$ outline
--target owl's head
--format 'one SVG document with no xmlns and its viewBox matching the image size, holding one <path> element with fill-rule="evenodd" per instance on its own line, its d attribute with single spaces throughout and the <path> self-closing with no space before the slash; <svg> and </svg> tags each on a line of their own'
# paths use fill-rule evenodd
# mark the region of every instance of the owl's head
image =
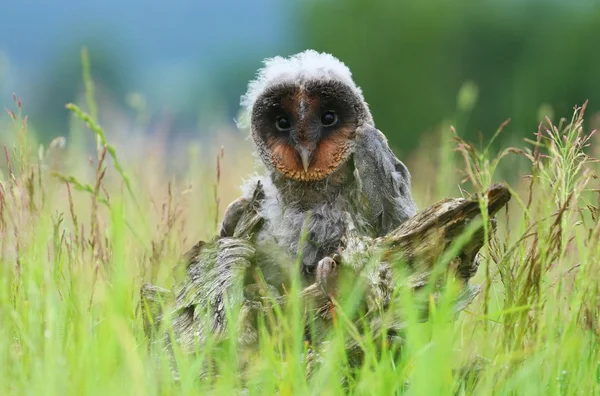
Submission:
<svg viewBox="0 0 600 396">
<path fill-rule="evenodd" d="M 251 81 L 241 103 L 249 113 L 253 140 L 261 158 L 267 167 L 289 179 L 300 181 L 317 181 L 326 179 L 346 162 L 352 153 L 356 128 L 365 123 L 373 125 L 373 120 L 360 88 L 353 81 L 350 70 L 340 61 L 331 55 L 308 50 L 287 58 L 278 57 L 266 59 L 255 80 Z"/>
</svg>

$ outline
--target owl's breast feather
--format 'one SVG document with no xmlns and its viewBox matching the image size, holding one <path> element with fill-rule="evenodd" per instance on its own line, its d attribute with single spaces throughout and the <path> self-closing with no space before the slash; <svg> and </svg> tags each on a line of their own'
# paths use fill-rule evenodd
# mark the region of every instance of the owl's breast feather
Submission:
<svg viewBox="0 0 600 396">
<path fill-rule="evenodd" d="M 258 212 L 264 221 L 261 228 L 254 237 L 257 248 L 261 253 L 258 265 L 263 272 L 267 271 L 272 272 L 280 268 L 281 272 L 294 267 L 295 260 L 301 259 L 302 272 L 310 277 L 320 259 L 335 253 L 339 250 L 342 239 L 349 233 L 355 234 L 360 231 L 361 215 L 349 199 L 342 195 L 331 201 L 325 200 L 314 204 L 307 208 L 301 205 L 286 204 L 280 192 L 266 177 L 262 183 L 264 187 L 265 195 Z"/>
</svg>

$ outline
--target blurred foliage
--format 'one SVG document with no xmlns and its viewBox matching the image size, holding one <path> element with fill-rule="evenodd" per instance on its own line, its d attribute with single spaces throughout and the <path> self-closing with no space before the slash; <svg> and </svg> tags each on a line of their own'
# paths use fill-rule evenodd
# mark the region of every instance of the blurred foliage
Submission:
<svg viewBox="0 0 600 396">
<path fill-rule="evenodd" d="M 302 12 L 305 40 L 304 46 L 333 53 L 348 65 L 370 104 L 377 126 L 389 136 L 391 144 L 402 153 L 416 148 L 420 134 L 437 127 L 444 122 L 453 122 L 461 136 L 477 141 L 480 130 L 488 138 L 507 117 L 513 120 L 503 136 L 516 137 L 535 132 L 540 115 L 569 116 L 574 106 L 589 99 L 589 114 L 600 110 L 600 53 L 598 45 L 600 36 L 600 2 L 580 2 L 533 0 L 497 2 L 469 0 L 456 2 L 442 1 L 339 0 L 321 1 L 313 0 Z M 466 109 L 458 109 L 457 95 L 464 83 L 471 81 L 467 87 L 478 99 L 470 117 L 455 118 Z M 463 104 L 469 105 L 469 98 L 462 97 Z"/>
<path fill-rule="evenodd" d="M 67 103 L 75 102 L 84 103 L 83 97 L 84 85 L 82 69 L 81 51 L 85 46 L 88 50 L 92 75 L 96 89 L 96 96 L 102 101 L 106 100 L 113 102 L 116 106 L 125 107 L 128 88 L 127 74 L 128 70 L 122 65 L 128 65 L 128 60 L 123 50 L 114 45 L 114 41 L 100 36 L 74 40 L 57 49 L 56 53 L 42 70 L 38 85 L 32 98 L 33 106 L 29 107 L 33 124 L 41 124 L 42 135 L 48 140 L 58 135 L 67 135 L 69 131 L 69 114 L 65 107 Z"/>
<path fill-rule="evenodd" d="M 454 125 L 459 134 L 469 140 L 479 140 L 479 131 L 488 139 L 507 118 L 513 119 L 499 140 L 530 135 L 545 115 L 554 119 L 572 114 L 572 107 L 589 99 L 588 113 L 591 120 L 600 107 L 600 52 L 597 47 L 600 34 L 600 1 L 530 0 L 500 2 L 469 0 L 454 2 L 439 0 L 403 1 L 381 0 L 309 0 L 294 2 L 288 13 L 290 22 L 286 27 L 294 37 L 274 51 L 267 51 L 263 42 L 246 47 L 241 40 L 238 48 L 232 47 L 227 61 L 202 62 L 202 54 L 196 54 L 190 49 L 188 59 L 173 60 L 173 68 L 157 69 L 136 60 L 124 46 L 125 38 L 104 29 L 87 36 L 81 34 L 64 40 L 62 48 L 52 49 L 53 57 L 40 70 L 37 85 L 27 107 L 31 120 L 48 137 L 66 134 L 69 126 L 65 104 L 73 101 L 83 104 L 80 50 L 85 44 L 90 50 L 92 74 L 100 101 L 128 110 L 127 97 L 133 91 L 143 93 L 151 124 L 168 113 L 173 133 L 205 134 L 217 133 L 213 125 L 232 124 L 238 114 L 240 97 L 264 58 L 276 55 L 289 55 L 308 48 L 330 52 L 346 63 L 364 92 L 379 128 L 384 131 L 399 155 L 415 150 L 424 134 L 441 129 L 449 135 L 449 124 Z"/>
</svg>

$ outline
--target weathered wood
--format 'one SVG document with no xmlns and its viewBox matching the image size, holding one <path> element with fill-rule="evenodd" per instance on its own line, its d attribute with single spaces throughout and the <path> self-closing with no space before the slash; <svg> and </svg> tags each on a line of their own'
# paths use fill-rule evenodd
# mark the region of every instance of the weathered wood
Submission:
<svg viewBox="0 0 600 396">
<path fill-rule="evenodd" d="M 340 251 L 335 273 L 352 277 L 355 287 L 364 287 L 363 303 L 368 321 L 375 332 L 388 333 L 397 338 L 404 325 L 403 318 L 395 313 L 383 319 L 381 315 L 391 303 L 399 287 L 407 287 L 413 291 L 425 287 L 436 270 L 436 266 L 450 251 L 455 253 L 446 258 L 442 272 L 457 279 L 462 288 L 455 302 L 454 310 L 459 313 L 476 297 L 480 287 L 469 284 L 469 279 L 476 273 L 479 262 L 478 253 L 485 241 L 484 228 L 481 219 L 481 208 L 485 208 L 490 219 L 509 202 L 511 195 L 503 185 L 494 185 L 479 199 L 445 199 L 421 211 L 384 237 L 374 239 L 356 235 L 347 236 Z M 217 237 L 210 242 L 198 244 L 184 257 L 188 265 L 187 275 L 174 293 L 174 302 L 168 311 L 177 341 L 190 353 L 210 335 L 218 340 L 226 336 L 225 306 L 230 306 L 239 312 L 237 323 L 227 324 L 238 326 L 239 341 L 242 346 L 254 346 L 257 341 L 255 326 L 257 316 L 272 313 L 273 303 L 283 306 L 289 297 L 278 293 L 275 287 L 249 282 L 248 273 L 255 251 L 250 238 L 252 231 L 261 221 L 256 209 L 263 192 L 260 185 L 251 201 L 246 203 L 248 210 L 240 212 L 240 219 L 234 237 Z M 307 319 L 319 332 L 325 332 L 332 319 L 332 308 L 339 296 L 338 277 L 333 274 L 331 281 L 335 286 L 327 291 L 318 282 L 303 289 L 301 295 L 307 306 Z M 160 298 L 154 298 L 152 285 L 142 289 L 147 334 L 152 335 L 164 314 L 155 304 L 169 299 L 165 290 L 160 288 Z M 452 247 L 469 228 L 470 235 L 459 247 Z M 354 340 L 348 340 L 348 351 L 358 352 L 360 348 Z M 494 229 L 492 220 L 490 232 Z"/>
<path fill-rule="evenodd" d="M 350 266 L 356 271 L 363 271 L 363 276 L 367 277 L 371 288 L 378 294 L 374 297 L 385 307 L 388 303 L 394 288 L 398 286 L 397 271 L 408 276 L 401 281 L 413 289 L 418 289 L 426 285 L 437 263 L 447 254 L 455 250 L 455 254 L 447 258 L 447 266 L 443 269 L 446 274 L 455 276 L 465 288 L 469 279 L 476 274 L 479 263 L 478 252 L 484 244 L 485 232 L 481 214 L 480 199 L 447 198 L 423 210 L 402 224 L 397 229 L 382 237 L 375 239 L 357 236 L 349 238 L 344 249 L 340 254 L 343 266 Z M 489 235 L 495 228 L 493 216 L 510 201 L 511 195 L 506 187 L 496 184 L 491 187 L 482 198 L 490 222 Z M 470 230 L 469 236 L 461 246 L 452 247 Z M 375 265 L 367 266 L 375 260 Z"/>
</svg>

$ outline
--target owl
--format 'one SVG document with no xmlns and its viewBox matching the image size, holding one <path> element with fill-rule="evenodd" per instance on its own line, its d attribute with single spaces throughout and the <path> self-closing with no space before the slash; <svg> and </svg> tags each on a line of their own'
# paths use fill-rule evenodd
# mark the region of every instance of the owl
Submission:
<svg viewBox="0 0 600 396">
<path fill-rule="evenodd" d="M 330 54 L 308 50 L 287 58 L 279 57 L 266 59 L 255 80 L 250 82 L 241 102 L 247 113 L 256 154 L 265 171 L 245 183 L 242 197 L 230 204 L 225 213 L 220 233 L 222 237 L 233 236 L 241 215 L 245 211 L 258 185 L 264 192 L 264 197 L 258 205 L 257 212 L 264 221 L 253 237 L 257 250 L 256 262 L 266 279 L 274 284 L 281 283 L 293 260 L 300 259 L 302 277 L 308 284 L 325 275 L 333 263 L 331 259 L 342 247 L 348 235 L 382 236 L 395 228 L 417 212 L 412 196 L 410 174 L 405 165 L 392 152 L 384 135 L 376 128 L 368 106 L 348 67 Z M 272 256 L 278 251 L 277 261 Z M 317 264 L 324 259 L 320 269 Z"/>
<path fill-rule="evenodd" d="M 242 196 L 227 206 L 218 236 L 210 242 L 200 242 L 185 255 L 186 279 L 176 288 L 172 322 L 176 339 L 187 351 L 194 351 L 210 337 L 227 337 L 227 306 L 239 308 L 239 345 L 253 346 L 258 340 L 254 318 L 261 314 L 263 286 L 257 287 L 263 280 L 274 296 L 282 296 L 292 275 L 300 276 L 305 285 L 319 287 L 329 297 L 329 287 L 336 279 L 336 256 L 354 241 L 386 235 L 415 214 L 417 209 L 412 197 L 410 172 L 389 147 L 385 136 L 377 129 L 361 90 L 354 82 L 350 70 L 332 55 L 309 50 L 286 58 L 278 57 L 267 59 L 241 100 L 246 113 L 260 171 L 242 185 Z"/>
</svg>

